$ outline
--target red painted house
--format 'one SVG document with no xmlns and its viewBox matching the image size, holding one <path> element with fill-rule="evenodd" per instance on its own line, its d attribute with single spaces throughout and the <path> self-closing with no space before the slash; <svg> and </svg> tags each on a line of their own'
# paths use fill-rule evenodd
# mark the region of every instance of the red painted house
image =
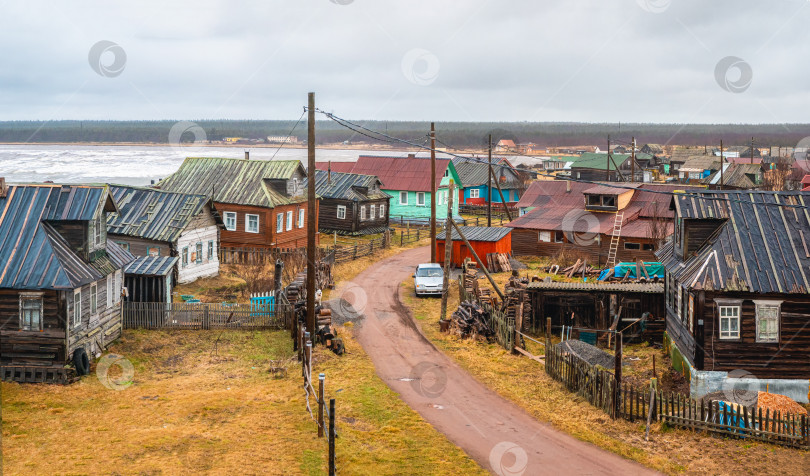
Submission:
<svg viewBox="0 0 810 476">
<path fill-rule="evenodd" d="M 506 253 L 511 255 L 512 250 L 511 243 L 511 229 L 502 227 L 473 227 L 461 227 L 462 232 L 480 259 L 488 266 L 487 253 Z M 461 267 L 466 257 L 475 260 L 473 254 L 454 229 L 452 234 L 453 248 L 451 254 L 451 264 L 455 267 Z M 440 264 L 444 265 L 446 233 L 442 232 L 437 235 L 437 257 Z"/>
</svg>

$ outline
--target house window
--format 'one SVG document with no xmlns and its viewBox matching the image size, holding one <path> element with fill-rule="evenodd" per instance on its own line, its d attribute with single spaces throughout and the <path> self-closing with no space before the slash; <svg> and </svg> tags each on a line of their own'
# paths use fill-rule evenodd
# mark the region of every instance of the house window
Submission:
<svg viewBox="0 0 810 476">
<path fill-rule="evenodd" d="M 607 207 L 615 207 L 616 205 L 616 197 L 614 196 L 609 195 L 605 195 L 603 196 L 602 197 L 602 206 Z"/>
<path fill-rule="evenodd" d="M 293 211 L 287 211 L 286 214 L 286 230 L 288 231 L 292 230 L 293 226 Z"/>
<path fill-rule="evenodd" d="M 478 189 L 470 189 L 470 193 L 469 198 L 479 198 L 480 196 L 480 190 Z"/>
<path fill-rule="evenodd" d="M 381 219 L 385 218 L 385 205 L 380 205 L 379 208 L 379 216 Z"/>
<path fill-rule="evenodd" d="M 226 230 L 231 231 L 235 231 L 237 226 L 236 224 L 237 220 L 237 214 L 234 212 L 224 212 L 224 222 Z"/>
<path fill-rule="evenodd" d="M 158 257 L 160 256 L 160 248 L 158 247 L 147 247 L 147 256 Z"/>
<path fill-rule="evenodd" d="M 601 196 L 597 195 L 588 195 L 587 198 L 587 205 L 590 206 L 600 206 L 601 204 Z"/>
<path fill-rule="evenodd" d="M 44 328 L 42 326 L 43 302 L 43 298 L 41 293 L 22 293 L 20 296 L 20 329 L 27 331 L 40 331 Z"/>
<path fill-rule="evenodd" d="M 408 192 L 406 191 L 401 191 L 399 200 L 401 205 L 408 205 Z"/>
<path fill-rule="evenodd" d="M 94 227 L 94 245 L 98 247 L 101 243 L 102 233 L 102 229 L 103 225 L 101 216 L 96 221 Z"/>
<path fill-rule="evenodd" d="M 624 242 L 624 249 L 627 250 L 639 250 L 641 247 L 639 243 Z"/>
<path fill-rule="evenodd" d="M 113 306 L 114 290 L 114 273 L 107 275 L 106 298 L 107 306 L 108 308 Z"/>
<path fill-rule="evenodd" d="M 563 243 L 564 241 L 564 232 L 562 231 L 556 231 L 554 232 L 555 236 L 555 243 Z"/>
<path fill-rule="evenodd" d="M 365 220 L 366 218 L 366 206 L 364 205 L 363 204 L 360 208 L 360 220 Z"/>
<path fill-rule="evenodd" d="M 82 318 L 81 305 L 81 290 L 79 289 L 74 291 L 73 310 L 73 317 L 74 327 L 77 327 L 81 325 Z"/>
<path fill-rule="evenodd" d="M 203 243 L 201 242 L 197 242 L 195 246 L 195 255 L 194 259 L 195 263 L 199 264 L 203 262 Z"/>
<path fill-rule="evenodd" d="M 95 315 L 98 311 L 97 294 L 97 283 L 93 282 L 90 286 L 90 307 L 91 315 Z"/>
<path fill-rule="evenodd" d="M 346 217 L 346 207 L 338 204 L 337 209 L 337 218 L 340 219 L 345 219 Z"/>
<path fill-rule="evenodd" d="M 547 231 L 539 231 L 538 234 L 538 241 L 543 242 L 550 242 L 551 240 L 551 232 Z"/>
<path fill-rule="evenodd" d="M 370 219 L 373 220 L 376 218 L 376 206 L 372 204 L 371 206 L 370 204 Z"/>
<path fill-rule="evenodd" d="M 181 259 L 182 267 L 184 267 L 188 266 L 189 262 L 188 256 L 189 252 L 189 248 L 188 247 L 184 247 L 182 248 Z"/>
<path fill-rule="evenodd" d="M 277 216 L 277 221 L 276 232 L 280 234 L 283 230 L 283 223 L 284 217 L 283 213 L 278 213 Z"/>
<path fill-rule="evenodd" d="M 425 204 L 425 193 L 423 192 L 417 192 L 416 195 L 416 205 L 419 206 L 424 206 Z"/>
<path fill-rule="evenodd" d="M 642 249 L 645 251 L 655 251 L 655 245 L 653 244 L 648 243 L 646 244 L 642 244 Z"/>
<path fill-rule="evenodd" d="M 682 315 L 682 299 L 681 288 L 676 284 L 678 283 L 673 282 L 674 288 L 673 290 L 675 294 L 675 309 L 678 320 L 683 320 Z"/>
<path fill-rule="evenodd" d="M 305 223 L 305 209 L 302 208 L 298 210 L 298 228 L 303 228 Z"/>
<path fill-rule="evenodd" d="M 756 342 L 779 342 L 779 322 L 781 301 L 754 301 L 756 308 Z"/>
<path fill-rule="evenodd" d="M 259 215 L 253 214 L 245 214 L 245 231 L 251 233 L 259 233 Z"/>
<path fill-rule="evenodd" d="M 723 306 L 719 306 L 720 324 L 720 339 L 739 339 L 740 335 L 740 306 Z"/>
<path fill-rule="evenodd" d="M 207 259 L 210 261 L 214 259 L 214 241 L 209 239 L 208 243 L 207 254 Z"/>
<path fill-rule="evenodd" d="M 117 244 L 123 249 L 129 251 L 130 249 L 129 243 L 118 241 L 115 243 Z"/>
</svg>

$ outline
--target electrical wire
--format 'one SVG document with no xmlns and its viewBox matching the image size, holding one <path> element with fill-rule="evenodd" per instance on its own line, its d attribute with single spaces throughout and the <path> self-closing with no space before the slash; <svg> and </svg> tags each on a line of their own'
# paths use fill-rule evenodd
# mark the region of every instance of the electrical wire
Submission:
<svg viewBox="0 0 810 476">
<path fill-rule="evenodd" d="M 302 114 L 296 122 L 286 137 L 281 143 L 269 160 L 273 160 L 273 159 L 277 154 L 285 143 L 289 140 L 296 128 L 303 118 L 307 111 L 305 107 Z"/>
</svg>

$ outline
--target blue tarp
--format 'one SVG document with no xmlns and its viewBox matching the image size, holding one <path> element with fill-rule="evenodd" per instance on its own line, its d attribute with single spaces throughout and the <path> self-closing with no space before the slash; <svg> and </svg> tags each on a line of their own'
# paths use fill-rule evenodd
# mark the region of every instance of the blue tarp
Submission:
<svg viewBox="0 0 810 476">
<path fill-rule="evenodd" d="M 631 279 L 637 279 L 636 272 L 636 263 L 631 263 L 619 263 L 612 269 L 614 270 L 613 277 L 622 278 L 626 275 Z M 643 265 L 646 270 L 647 274 L 651 279 L 657 276 L 658 278 L 663 279 L 665 278 L 665 269 L 662 263 L 658 262 L 643 262 Z M 607 274 L 611 268 L 607 268 L 602 271 L 599 277 L 600 281 L 607 279 Z"/>
</svg>

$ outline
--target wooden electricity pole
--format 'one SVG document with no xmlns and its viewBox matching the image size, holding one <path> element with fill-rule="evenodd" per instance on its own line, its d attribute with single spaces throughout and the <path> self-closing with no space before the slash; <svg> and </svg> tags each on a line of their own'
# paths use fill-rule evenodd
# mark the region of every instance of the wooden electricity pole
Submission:
<svg viewBox="0 0 810 476">
<path fill-rule="evenodd" d="M 436 221 L 437 217 L 436 212 L 436 196 L 437 192 L 436 181 L 436 165 L 435 142 L 435 124 L 431 122 L 430 136 L 431 172 L 431 221 L 430 226 L 431 258 L 430 263 L 437 263 L 437 255 L 436 226 Z"/>
<path fill-rule="evenodd" d="M 308 178 L 308 188 L 307 209 L 308 213 L 307 222 L 307 319 L 306 329 L 313 337 L 317 331 L 315 327 L 316 320 L 315 315 L 316 271 L 316 223 L 317 219 L 316 212 L 317 206 L 315 188 L 316 177 L 315 144 L 315 104 L 314 93 L 310 92 L 308 96 L 308 166 L 307 170 Z"/>
<path fill-rule="evenodd" d="M 606 181 L 610 181 L 610 164 L 611 160 L 610 147 L 610 137 L 608 134 L 607 141 L 607 152 L 606 173 Z"/>
<path fill-rule="evenodd" d="M 446 320 L 448 295 L 449 295 L 449 286 L 450 264 L 452 257 L 453 240 L 452 239 L 453 230 L 452 223 L 452 214 L 454 187 L 452 180 L 449 185 L 448 205 L 445 229 L 445 248 L 444 265 L 443 288 L 441 304 L 441 311 L 440 318 L 442 321 Z"/>
<path fill-rule="evenodd" d="M 489 133 L 488 146 L 488 161 L 489 173 L 487 191 L 487 226 L 490 227 L 492 226 L 491 221 L 491 211 L 492 189 L 492 176 L 493 172 L 492 167 L 492 137 Z"/>
<path fill-rule="evenodd" d="M 723 189 L 724 181 L 724 177 L 723 173 L 724 163 L 725 162 L 723 154 L 723 142 L 724 141 L 720 140 L 720 156 L 721 160 L 720 179 L 720 185 L 719 189 L 721 190 Z"/>
<path fill-rule="evenodd" d="M 750 158 L 750 164 L 753 164 L 754 152 L 754 137 L 751 138 Z"/>
<path fill-rule="evenodd" d="M 636 146 L 635 139 L 633 136 L 632 141 L 632 143 L 631 148 L 632 146 L 631 155 L 631 182 L 636 182 L 635 177 L 635 150 Z"/>
</svg>

